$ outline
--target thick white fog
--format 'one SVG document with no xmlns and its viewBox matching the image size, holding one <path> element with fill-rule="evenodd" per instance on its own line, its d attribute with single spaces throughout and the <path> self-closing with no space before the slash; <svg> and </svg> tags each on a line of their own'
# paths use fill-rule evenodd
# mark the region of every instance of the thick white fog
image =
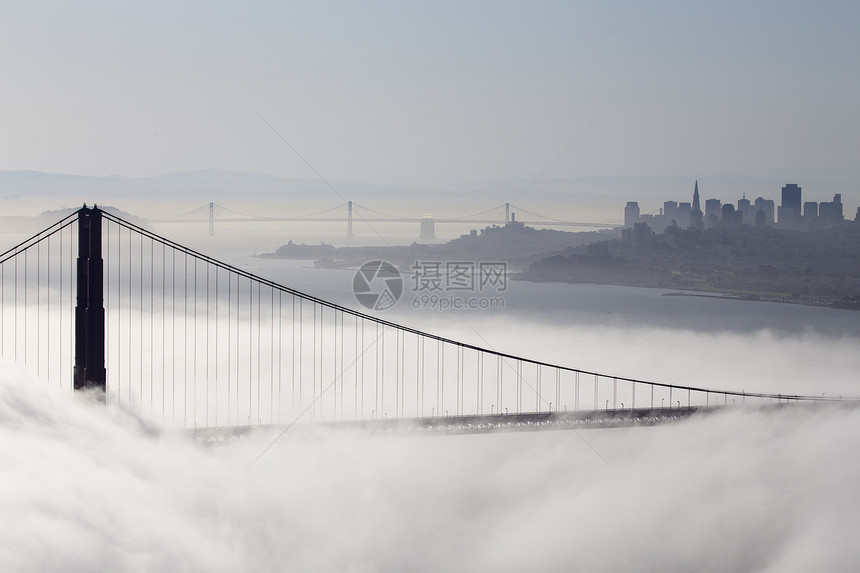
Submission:
<svg viewBox="0 0 860 573">
<path fill-rule="evenodd" d="M 156 432 L 126 414 L 44 386 L 6 364 L 0 380 L 0 456 L 2 467 L 0 560 L 9 571 L 354 571 L 525 570 L 764 571 L 853 570 L 860 553 L 852 538 L 860 523 L 860 463 L 854 454 L 860 446 L 860 410 L 846 407 L 735 409 L 660 427 L 414 438 L 343 435 L 310 441 L 286 435 L 253 464 L 273 436 L 207 448 L 180 434 Z M 855 340 L 811 333 L 788 336 L 768 332 L 711 334 L 677 330 L 562 327 L 474 318 L 472 329 L 448 319 L 428 322 L 433 329 L 457 331 L 464 339 L 481 335 L 500 350 L 513 345 L 530 354 L 618 373 L 682 381 L 693 373 L 702 385 L 776 391 L 850 393 L 860 363 Z"/>
<path fill-rule="evenodd" d="M 294 432 L 259 431 L 250 438 L 209 447 L 180 430 L 161 430 L 124 411 L 139 389 L 147 419 L 161 420 L 150 387 L 121 386 L 108 407 L 69 392 L 69 374 L 56 365 L 41 372 L 40 381 L 7 361 L 0 365 L 0 508 L 0 565 L 9 571 L 427 571 L 476 570 L 619 571 L 853 571 L 860 555 L 852 536 L 860 524 L 860 408 L 841 405 L 731 408 L 674 424 L 645 428 L 412 437 L 341 434 L 311 439 Z M 860 336 L 851 311 L 692 297 L 663 297 L 656 290 L 513 282 L 505 295 L 506 309 L 496 312 L 426 312 L 412 310 L 405 298 L 382 318 L 479 346 L 608 375 L 704 388 L 821 396 L 859 396 Z M 116 309 L 108 313 L 108 369 L 129 377 L 140 368 L 142 379 L 158 378 L 158 360 L 170 361 L 171 392 L 175 381 L 172 355 L 176 346 L 237 356 L 252 353 L 250 341 L 231 349 L 222 336 L 213 343 L 196 327 L 151 325 L 165 310 L 143 297 L 140 322 L 128 323 Z M 347 306 L 355 304 L 350 288 L 353 271 L 304 269 L 298 263 L 249 258 L 247 245 L 237 243 L 231 259 L 240 267 Z M 69 362 L 71 347 L 18 344 L 44 327 L 71 325 L 66 321 L 6 313 L 2 330 L 6 360 L 50 354 L 55 363 Z M 326 387 L 338 366 L 315 369 L 316 343 L 304 346 L 305 366 L 295 371 Z M 142 358 L 127 363 L 129 348 L 159 352 L 154 367 Z M 270 356 L 263 351 L 263 368 L 242 370 L 242 380 L 264 379 Z M 128 296 L 115 286 L 107 291 L 116 308 L 128 310 Z M 71 291 L 49 308 L 55 313 L 71 308 Z M 248 314 L 237 314 L 232 326 L 245 334 Z M 237 409 L 232 421 L 251 418 Z M 262 332 L 275 332 L 264 319 Z"/>
<path fill-rule="evenodd" d="M 808 328 L 789 334 L 768 329 L 742 333 L 671 328 L 650 328 L 640 324 L 622 324 L 614 326 L 575 323 L 569 325 L 478 315 L 470 318 L 467 326 L 449 316 L 426 318 L 421 323 L 432 332 L 440 332 L 471 343 L 489 345 L 496 350 L 536 358 L 545 361 L 613 375 L 712 389 L 793 394 L 860 396 L 858 341 L 857 337 L 824 335 Z M 779 305 L 774 305 L 773 312 L 779 312 Z"/>
</svg>

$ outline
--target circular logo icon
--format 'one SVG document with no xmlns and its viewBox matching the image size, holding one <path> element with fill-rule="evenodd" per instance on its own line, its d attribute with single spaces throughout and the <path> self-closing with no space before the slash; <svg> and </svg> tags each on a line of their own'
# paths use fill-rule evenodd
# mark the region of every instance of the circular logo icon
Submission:
<svg viewBox="0 0 860 573">
<path fill-rule="evenodd" d="M 398 301 L 403 291 L 403 281 L 400 272 L 389 262 L 376 260 L 365 263 L 356 272 L 353 282 L 353 292 L 357 301 L 366 308 L 373 310 L 385 310 L 395 305 Z"/>
</svg>

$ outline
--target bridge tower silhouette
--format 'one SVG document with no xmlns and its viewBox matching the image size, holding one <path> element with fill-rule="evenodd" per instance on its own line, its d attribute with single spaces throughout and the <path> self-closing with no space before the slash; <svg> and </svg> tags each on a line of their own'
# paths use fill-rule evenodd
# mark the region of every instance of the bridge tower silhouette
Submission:
<svg viewBox="0 0 860 573">
<path fill-rule="evenodd" d="M 386 431 L 397 427 L 413 431 L 477 432 L 498 429 L 572 428 L 648 424 L 678 419 L 698 410 L 735 405 L 828 400 L 822 397 L 734 391 L 649 381 L 584 370 L 463 342 L 404 325 L 302 292 L 180 245 L 108 209 L 83 207 L 0 255 L 0 354 L 52 386 L 74 390 L 97 389 L 108 404 L 127 409 L 156 426 L 192 429 L 246 428 L 308 421 Z"/>
<path fill-rule="evenodd" d="M 75 345 L 74 390 L 94 388 L 106 392 L 105 350 L 105 314 L 103 293 L 102 226 L 101 212 L 97 207 L 89 208 L 84 205 L 78 212 L 77 305 L 75 311 Z"/>
</svg>

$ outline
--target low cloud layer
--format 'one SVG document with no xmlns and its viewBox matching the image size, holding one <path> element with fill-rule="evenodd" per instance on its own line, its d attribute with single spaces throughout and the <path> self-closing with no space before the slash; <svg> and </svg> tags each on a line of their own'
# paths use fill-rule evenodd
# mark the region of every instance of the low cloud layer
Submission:
<svg viewBox="0 0 860 573">
<path fill-rule="evenodd" d="M 860 525 L 860 464 L 854 455 L 860 445 L 860 410 L 840 407 L 734 410 L 655 428 L 414 438 L 351 436 L 315 441 L 282 440 L 252 465 L 266 443 L 263 439 L 207 449 L 179 435 L 156 434 L 126 414 L 23 381 L 21 375 L 6 369 L 0 382 L 0 492 L 0 562 L 13 571 L 310 571 L 569 570 L 722 571 L 851 570 L 860 557 L 853 535 Z"/>
<path fill-rule="evenodd" d="M 835 337 L 801 329 L 791 335 L 770 330 L 747 332 L 708 332 L 671 328 L 652 328 L 639 325 L 603 326 L 575 323 L 565 325 L 488 316 L 474 316 L 467 322 L 444 317 L 426 319 L 420 325 L 427 330 L 500 351 L 585 370 L 658 382 L 712 389 L 835 396 L 860 396 L 856 374 L 860 369 L 860 355 L 856 351 L 859 338 L 848 336 Z"/>
</svg>

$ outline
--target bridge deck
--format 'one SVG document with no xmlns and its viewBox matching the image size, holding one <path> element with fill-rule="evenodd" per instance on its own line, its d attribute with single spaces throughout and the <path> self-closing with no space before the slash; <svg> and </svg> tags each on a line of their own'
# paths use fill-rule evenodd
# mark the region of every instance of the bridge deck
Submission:
<svg viewBox="0 0 860 573">
<path fill-rule="evenodd" d="M 321 422 L 298 424 L 292 426 L 276 425 L 201 428 L 188 430 L 197 441 L 214 442 L 247 438 L 256 433 L 282 432 L 287 429 L 290 435 L 305 436 L 329 435 L 344 432 L 362 432 L 372 434 L 441 435 L 502 432 L 626 427 L 635 426 L 646 426 L 679 421 L 697 412 L 710 412 L 718 407 L 698 407 L 694 407 L 584 411 L 574 412 L 550 412 L 410 418 L 397 418 L 353 421 Z"/>
</svg>

